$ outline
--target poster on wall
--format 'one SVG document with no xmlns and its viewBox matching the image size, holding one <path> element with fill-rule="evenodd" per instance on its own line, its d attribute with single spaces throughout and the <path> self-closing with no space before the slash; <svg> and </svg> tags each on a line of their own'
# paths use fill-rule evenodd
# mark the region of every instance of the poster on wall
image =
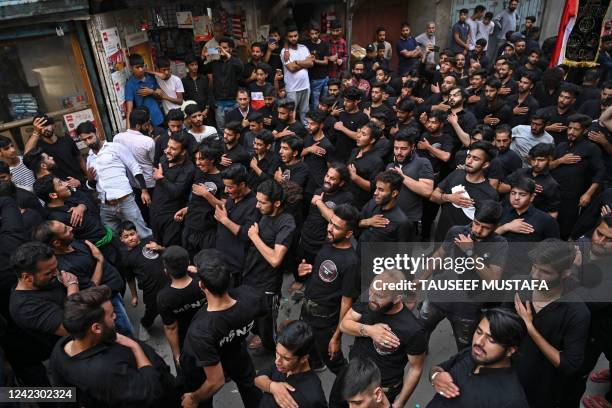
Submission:
<svg viewBox="0 0 612 408">
<path fill-rule="evenodd" d="M 101 30 L 101 36 L 105 54 L 108 56 L 112 55 L 116 53 L 121 50 L 119 35 L 118 30 L 116 27 Z"/>
<path fill-rule="evenodd" d="M 125 105 L 124 90 L 125 83 L 129 75 L 125 53 L 121 46 L 120 40 L 117 27 L 100 30 L 107 65 L 111 76 L 113 87 L 117 100 L 118 107 L 123 118 L 124 118 L 126 109 Z"/>
<path fill-rule="evenodd" d="M 128 48 L 128 54 L 131 55 L 135 53 L 140 54 L 143 58 L 145 63 L 145 67 L 149 69 L 153 69 L 153 62 L 151 44 L 150 46 L 148 35 L 146 31 L 142 31 L 137 33 L 126 35 L 126 44 Z"/>
<path fill-rule="evenodd" d="M 206 16 L 194 16 L 193 19 L 194 41 L 198 42 L 204 42 L 209 41 L 212 37 L 212 20 L 209 16 L 205 15 Z"/>
<path fill-rule="evenodd" d="M 176 12 L 176 14 L 177 24 L 178 28 L 192 28 L 194 27 L 194 23 L 191 11 L 182 11 L 180 12 Z"/>
<path fill-rule="evenodd" d="M 75 112 L 63 115 L 64 121 L 69 134 L 76 143 L 79 149 L 83 149 L 87 147 L 84 142 L 80 141 L 80 140 L 76 133 L 76 129 L 78 125 L 86 121 L 91 121 L 95 124 L 95 119 L 93 113 L 91 109 L 86 109 L 84 110 Z"/>
</svg>

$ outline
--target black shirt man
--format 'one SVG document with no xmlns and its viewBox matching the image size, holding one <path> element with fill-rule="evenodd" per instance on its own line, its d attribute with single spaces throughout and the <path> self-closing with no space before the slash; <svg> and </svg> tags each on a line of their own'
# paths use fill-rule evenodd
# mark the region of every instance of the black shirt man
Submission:
<svg viewBox="0 0 612 408">
<path fill-rule="evenodd" d="M 369 121 L 368 116 L 358 109 L 358 103 L 361 98 L 361 91 L 354 87 L 349 87 L 343 92 L 344 102 L 344 109 L 340 114 L 334 128 L 336 132 L 335 154 L 333 155 L 333 159 L 346 164 L 352 150 L 356 147 L 357 131 Z"/>
<path fill-rule="evenodd" d="M 554 139 L 556 145 L 567 141 L 567 130 L 569 117 L 575 113 L 575 102 L 578 91 L 577 87 L 572 84 L 564 84 L 560 87 L 560 91 L 555 104 L 552 106 L 541 108 L 539 112 L 546 117 L 548 124 L 545 129 Z"/>
<path fill-rule="evenodd" d="M 335 151 L 335 147 L 324 132 L 324 128 L 323 123 L 328 115 L 321 111 L 310 112 L 306 115 L 308 134 L 304 140 L 304 148 L 301 154 L 304 163 L 307 167 L 309 172 L 308 180 L 305 189 L 306 194 L 311 197 L 317 189 L 323 187 L 324 179 L 326 173 L 328 169 L 328 164 Z"/>
<path fill-rule="evenodd" d="M 512 115 L 512 112 L 510 107 L 501 96 L 499 92 L 502 87 L 501 82 L 495 78 L 489 78 L 485 85 L 485 98 L 476 104 L 473 109 L 474 114 L 478 121 L 495 128 L 497 126 L 501 124 L 508 123 Z"/>
<path fill-rule="evenodd" d="M 236 121 L 232 121 L 225 124 L 223 137 L 224 145 L 224 151 L 221 160 L 221 168 L 225 169 L 234 164 L 240 164 L 246 167 L 249 167 L 250 157 L 248 152 L 244 147 L 241 141 L 241 135 L 242 125 Z"/>
<path fill-rule="evenodd" d="M 518 93 L 510 95 L 506 98 L 506 102 L 512 109 L 512 114 L 508 123 L 512 128 L 518 125 L 529 125 L 531 122 L 531 116 L 539 109 L 539 104 L 531 93 L 535 82 L 533 75 L 529 74 L 523 74 L 518 83 Z"/>
<path fill-rule="evenodd" d="M 382 129 L 371 122 L 358 129 L 357 134 L 357 146 L 350 154 L 348 162 L 348 168 L 350 176 L 350 181 L 348 185 L 348 189 L 353 195 L 354 201 L 354 205 L 359 208 L 370 200 L 372 194 L 374 178 L 383 167 L 384 165 L 379 155 L 374 149 L 375 144 L 382 134 Z"/>
<path fill-rule="evenodd" d="M 275 152 L 272 149 L 274 141 L 274 137 L 268 129 L 264 129 L 254 135 L 253 147 L 254 145 L 254 154 L 250 162 L 248 181 L 248 186 L 252 189 L 256 189 L 259 184 L 267 179 L 272 178 L 277 169 L 281 166 L 282 162 L 279 155 Z"/>
</svg>

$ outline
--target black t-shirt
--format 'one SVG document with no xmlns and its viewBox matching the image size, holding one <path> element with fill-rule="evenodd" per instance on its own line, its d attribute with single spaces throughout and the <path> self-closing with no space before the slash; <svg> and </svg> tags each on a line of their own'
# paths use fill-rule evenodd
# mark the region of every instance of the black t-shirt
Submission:
<svg viewBox="0 0 612 408">
<path fill-rule="evenodd" d="M 476 365 L 470 354 L 472 348 L 466 348 L 448 360 L 438 365 L 450 374 L 455 384 L 460 390 L 460 396 L 449 399 L 437 393 L 426 408 L 489 408 L 493 407 L 514 408 L 528 408 L 525 394 L 518 379 L 516 371 L 513 367 L 503 368 L 495 368 L 481 367 L 478 373 L 474 373 Z"/>
<path fill-rule="evenodd" d="M 157 302 L 158 310 L 164 325 L 170 325 L 177 321 L 178 326 L 179 342 L 182 347 L 189 326 L 194 316 L 199 309 L 207 303 L 205 297 L 199 286 L 199 279 L 194 275 L 190 275 L 192 280 L 186 287 L 178 289 L 168 285 L 159 290 L 157 297 Z"/>
<path fill-rule="evenodd" d="M 191 161 L 187 160 L 181 164 L 177 164 L 170 168 L 167 161 L 165 155 L 160 161 L 163 170 L 164 178 L 157 180 L 156 182 L 151 204 L 151 212 L 156 217 L 162 215 L 168 216 L 169 214 L 173 216 L 177 211 L 185 207 L 187 203 L 187 198 L 191 190 L 195 173 L 195 167 Z"/>
<path fill-rule="evenodd" d="M 568 118 L 575 113 L 576 113 L 573 107 L 570 107 L 565 113 L 561 114 L 559 113 L 556 105 L 542 108 L 537 112 L 548 118 L 547 122 L 551 124 L 556 123 L 560 123 L 565 126 L 568 126 Z M 567 132 L 565 131 L 556 132 L 552 131 L 547 131 L 553 138 L 557 146 L 563 142 L 567 142 Z M 541 100 L 539 105 L 542 106 Z"/>
<path fill-rule="evenodd" d="M 560 189 L 558 182 L 554 179 L 548 171 L 534 176 L 531 168 L 523 168 L 516 171 L 515 174 L 530 178 L 535 181 L 536 184 L 542 186 L 542 191 L 536 194 L 535 198 L 533 203 L 534 207 L 548 213 L 553 212 L 558 212 L 561 200 Z M 512 174 L 510 177 L 514 177 Z"/>
<path fill-rule="evenodd" d="M 434 176 L 431 164 L 428 160 L 413 153 L 404 163 L 400 164 L 394 162 L 387 165 L 387 170 L 393 168 L 401 166 L 403 174 L 417 181 L 420 179 L 434 180 Z M 419 195 L 402 184 L 397 203 L 409 221 L 417 221 L 421 219 L 423 206 L 423 197 Z"/>
<path fill-rule="evenodd" d="M 336 139 L 334 159 L 343 163 L 346 163 L 352 151 L 356 146 L 355 140 L 347 136 L 343 133 L 339 131 L 335 131 Z M 364 113 L 360 111 L 349 113 L 345 111 L 342 111 L 337 119 L 347 128 L 352 131 L 356 131 L 369 121 L 369 117 Z"/>
<path fill-rule="evenodd" d="M 56 254 L 59 270 L 64 270 L 77 276 L 79 280 L 79 288 L 82 290 L 95 285 L 91 281 L 97 262 L 94 258 L 88 246 L 82 241 L 74 241 L 70 244 L 74 251 L 67 253 Z M 125 284 L 122 277 L 116 268 L 108 262 L 106 260 L 103 265 L 101 284 L 107 285 L 114 293 L 122 293 L 125 288 Z"/>
<path fill-rule="evenodd" d="M 469 196 L 477 204 L 484 200 L 498 200 L 498 194 L 486 178 L 483 182 L 474 184 L 470 182 L 466 179 L 466 172 L 463 170 L 455 170 L 442 180 L 438 186 L 444 194 L 451 194 L 452 187 L 462 185 Z M 446 202 L 441 207 L 441 211 L 439 221 L 436 232 L 436 241 L 440 241 L 444 239 L 448 230 L 455 225 L 466 225 L 471 222 L 471 218 L 466 215 L 463 208 L 457 208 L 452 203 Z"/>
<path fill-rule="evenodd" d="M 427 351 L 427 337 L 424 329 L 419 321 L 411 311 L 404 307 L 396 314 L 384 314 L 370 310 L 367 303 L 360 302 L 353 305 L 353 310 L 361 315 L 360 322 L 366 325 L 372 325 L 380 323 L 387 324 L 400 341 L 400 345 L 395 348 L 376 343 L 369 337 L 356 337 L 354 344 L 350 352 L 350 359 L 356 356 L 369 357 L 374 361 L 380 370 L 381 374 L 381 385 L 385 387 L 394 386 L 402 381 L 405 368 L 408 362 L 408 355 L 421 355 Z"/>
<path fill-rule="evenodd" d="M 94 243 L 104 237 L 106 232 L 99 216 L 95 211 L 91 211 L 88 206 L 80 225 L 72 225 L 70 221 L 71 219 L 71 213 L 67 211 L 73 206 L 65 205 L 57 207 L 51 207 L 47 206 L 48 218 L 50 220 L 56 220 L 73 227 L 74 238 L 78 240 L 89 240 Z"/>
<path fill-rule="evenodd" d="M 322 157 L 312 153 L 305 156 L 303 160 L 304 164 L 308 167 L 309 175 L 305 190 L 306 192 L 311 194 L 318 188 L 322 187 L 324 178 L 328 168 L 327 164 L 334 153 L 335 148 L 331 141 L 325 136 L 316 142 L 312 134 L 308 134 L 304 141 L 304 148 L 310 147 L 316 143 L 327 152 Z"/>
<path fill-rule="evenodd" d="M 130 250 L 125 250 L 122 255 L 123 269 L 126 280 L 131 280 L 135 278 L 138 280 L 138 286 L 143 292 L 143 297 L 145 304 L 155 303 L 157 294 L 164 286 L 168 285 L 169 280 L 164 273 L 164 269 L 160 254 L 156 252 L 146 250 L 145 246 L 153 240 L 150 238 L 143 239 L 136 247 Z"/>
<path fill-rule="evenodd" d="M 167 130 L 163 128 L 157 128 L 153 131 L 156 133 L 155 144 L 154 166 L 157 167 L 163 157 L 165 157 L 164 152 L 168 145 L 169 140 L 170 136 Z M 187 138 L 188 146 L 188 150 L 190 154 L 190 158 L 194 163 L 195 159 L 195 154 L 198 148 L 198 143 L 194 136 L 190 133 L 186 131 L 185 136 Z"/>
<path fill-rule="evenodd" d="M 428 132 L 422 133 L 422 138 L 427 140 L 433 147 L 452 154 L 454 145 L 453 139 L 451 135 L 447 133 L 443 133 L 438 136 L 435 136 Z M 425 150 L 417 150 L 417 153 L 421 156 L 428 159 L 431 163 L 434 174 L 439 175 L 445 163 L 432 154 Z M 449 163 L 450 161 L 453 159 L 449 159 Z"/>
<path fill-rule="evenodd" d="M 527 223 L 533 226 L 535 232 L 528 234 L 524 234 L 512 232 L 507 232 L 502 236 L 510 242 L 539 242 L 548 238 L 560 238 L 559 225 L 553 217 L 543 211 L 536 208 L 532 205 L 527 211 L 519 215 L 513 207 L 507 206 L 504 210 L 499 225 L 505 224 L 517 219 L 522 219 Z"/>
<path fill-rule="evenodd" d="M 509 149 L 503 152 L 499 152 L 496 158 L 500 163 L 502 167 L 504 176 L 508 176 L 508 175 L 522 167 L 522 161 L 519 155 L 514 151 Z"/>
<path fill-rule="evenodd" d="M 247 183 L 252 190 L 256 190 L 257 186 L 264 181 L 269 178 L 273 178 L 276 170 L 282 165 L 282 161 L 280 157 L 276 152 L 272 151 L 268 151 L 262 159 L 257 159 L 257 164 L 262 172 L 259 176 L 249 167 L 248 179 Z"/>
<path fill-rule="evenodd" d="M 359 295 L 360 287 L 359 264 L 359 259 L 355 250 L 351 247 L 344 249 L 337 248 L 329 243 L 325 243 L 321 248 L 317 254 L 312 271 L 306 283 L 305 292 L 305 297 L 325 307 L 336 308 L 339 310 L 342 296 L 354 299 Z"/>
<path fill-rule="evenodd" d="M 377 205 L 373 197 L 363 208 L 361 213 L 362 219 L 367 219 L 379 214 L 390 221 L 388 224 L 382 228 L 368 227 L 359 233 L 359 242 L 406 242 L 408 238 L 408 227 L 407 225 L 408 219 L 397 203 L 390 210 L 383 210 L 381 206 Z"/>
<path fill-rule="evenodd" d="M 520 125 L 530 125 L 531 121 L 531 116 L 536 113 L 539 107 L 539 103 L 530 93 L 524 101 L 519 103 L 518 99 L 520 94 L 514 94 L 510 95 L 506 99 L 506 104 L 512 109 L 518 106 L 522 107 L 526 107 L 529 109 L 526 114 L 518 115 L 513 112 L 508 123 L 512 127 Z"/>
<path fill-rule="evenodd" d="M 213 216 L 215 210 L 205 198 L 192 193 L 185 219 L 185 225 L 194 230 L 204 231 L 216 228 L 217 223 Z M 213 174 L 205 173 L 197 169 L 193 184 L 199 184 L 203 185 L 218 199 L 220 199 L 224 190 L 223 180 L 220 173 Z"/>
<path fill-rule="evenodd" d="M 302 161 L 298 161 L 297 163 L 291 165 L 287 165 L 284 163 L 281 164 L 281 169 L 283 173 L 283 178 L 286 180 L 292 181 L 304 189 L 308 181 L 309 175 L 309 170 L 306 164 Z"/>
<path fill-rule="evenodd" d="M 354 164 L 357 170 L 357 174 L 362 178 L 370 181 L 371 186 L 371 190 L 369 191 L 364 190 L 352 181 L 349 181 L 348 188 L 353 195 L 355 207 L 360 208 L 371 198 L 375 185 L 375 176 L 383 169 L 384 164 L 379 156 L 373 149 L 365 153 L 360 157 L 356 157 L 359 153 L 360 149 L 356 148 L 351 153 L 347 164 Z"/>
<path fill-rule="evenodd" d="M 256 197 L 254 192 L 251 191 L 237 203 L 232 198 L 228 198 L 225 205 L 229 219 L 240 226 L 239 235 L 234 235 L 230 230 L 220 223 L 217 225 L 216 244 L 216 248 L 225 254 L 228 265 L 233 273 L 242 273 L 243 271 L 247 245 L 250 241 L 247 234 L 249 227 L 260 219 L 260 214 L 256 207 Z"/>
<path fill-rule="evenodd" d="M 63 322 L 63 309 L 66 293 L 63 285 L 55 279 L 49 286 L 42 290 L 33 290 L 29 291 L 13 289 L 10 294 L 9 309 L 11 317 L 18 326 L 25 331 L 38 346 L 37 350 L 29 350 L 41 356 L 41 361 L 47 359 L 59 337 L 54 334 L 59 327 Z"/>
<path fill-rule="evenodd" d="M 224 143 L 224 155 L 231 159 L 232 164 L 242 164 L 245 168 L 249 168 L 250 162 L 250 157 L 247 151 L 240 142 L 229 150 Z"/>
<path fill-rule="evenodd" d="M 81 180 L 82 184 L 84 183 L 84 177 L 80 165 L 80 153 L 75 143 L 70 136 L 64 135 L 65 136 L 58 137 L 56 142 L 52 144 L 46 142 L 41 138 L 36 145 L 41 148 L 48 156 L 52 156 L 56 164 L 53 170 L 53 174 L 62 179 L 70 177 Z"/>
<path fill-rule="evenodd" d="M 571 200 L 578 199 L 590 187 L 592 183 L 602 183 L 605 177 L 605 167 L 601 158 L 601 151 L 597 145 L 583 136 L 580 140 L 571 143 L 565 142 L 558 145 L 555 150 L 554 158 L 558 159 L 569 153 L 580 156 L 582 160 L 573 164 L 562 164 L 551 171 L 551 174 L 559 184 L 562 198 Z"/>
<path fill-rule="evenodd" d="M 268 369 L 261 370 L 257 376 L 265 375 L 275 382 L 285 382 L 291 385 L 296 390 L 289 393 L 300 408 L 327 408 L 327 401 L 319 378 L 315 372 L 311 370 L 302 373 L 294 374 L 288 377 L 283 373 L 279 372 L 276 368 L 275 364 L 271 364 Z M 259 408 L 274 408 L 278 407 L 271 393 L 263 393 Z"/>
<path fill-rule="evenodd" d="M 282 273 L 270 264 L 257 249 L 254 245 L 251 244 L 246 255 L 243 284 L 268 292 L 279 293 L 282 282 Z M 278 244 L 290 248 L 295 230 L 296 226 L 293 216 L 284 211 L 273 217 L 268 215 L 262 216 L 258 224 L 259 228 L 259 237 L 268 247 L 273 248 Z"/>
<path fill-rule="evenodd" d="M 236 300 L 235 304 L 226 310 L 218 311 L 208 311 L 206 307 L 202 307 L 195 315 L 189 327 L 180 359 L 180 364 L 185 375 L 186 389 L 190 391 L 200 387 L 204 379 L 204 367 L 214 366 L 221 362 L 224 369 L 231 375 L 232 371 L 239 370 L 249 362 L 250 358 L 244 344 L 246 338 L 254 326 L 256 318 L 266 312 L 265 298 L 248 286 L 242 286 L 229 291 L 230 296 Z"/>
<path fill-rule="evenodd" d="M 330 50 L 329 43 L 325 41 L 321 41 L 317 44 L 313 43 L 310 39 L 302 43 L 307 47 L 311 54 L 313 54 L 317 60 L 323 60 L 325 56 L 330 56 Z M 314 66 L 308 69 L 308 75 L 310 80 L 318 80 L 326 78 L 328 75 L 328 66 L 315 64 Z"/>
<path fill-rule="evenodd" d="M 323 217 L 318 209 L 311 204 L 310 209 L 302 227 L 301 244 L 305 250 L 316 253 L 326 240 L 327 229 L 328 221 Z M 325 204 L 328 208 L 332 209 L 341 204 L 352 203 L 353 197 L 351 193 L 345 188 L 329 193 L 324 193 L 323 198 Z M 316 196 L 321 193 L 323 189 L 319 189 L 315 191 Z"/>
</svg>

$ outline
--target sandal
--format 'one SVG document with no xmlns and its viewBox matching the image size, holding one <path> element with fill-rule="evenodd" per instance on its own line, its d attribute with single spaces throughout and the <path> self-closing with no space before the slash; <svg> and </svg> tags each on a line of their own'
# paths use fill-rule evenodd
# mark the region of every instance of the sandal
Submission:
<svg viewBox="0 0 612 408">
<path fill-rule="evenodd" d="M 582 403 L 585 408 L 612 408 L 612 403 L 608 402 L 602 395 L 587 395 L 582 398 Z"/>
<path fill-rule="evenodd" d="M 606 383 L 610 381 L 610 372 L 608 368 L 601 370 L 597 372 L 592 372 L 589 377 L 592 382 L 597 383 Z"/>
</svg>

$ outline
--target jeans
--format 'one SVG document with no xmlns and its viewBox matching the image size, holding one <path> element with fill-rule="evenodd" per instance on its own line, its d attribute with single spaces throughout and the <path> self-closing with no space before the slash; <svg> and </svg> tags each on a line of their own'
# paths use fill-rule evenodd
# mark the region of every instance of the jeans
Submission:
<svg viewBox="0 0 612 408">
<path fill-rule="evenodd" d="M 216 102 L 215 117 L 218 131 L 221 136 L 224 129 L 225 123 L 225 117 L 226 113 L 236 108 L 237 104 L 235 100 L 219 100 Z"/>
<path fill-rule="evenodd" d="M 326 78 L 315 80 L 310 80 L 310 92 L 311 90 L 310 99 L 310 110 L 314 111 L 318 109 L 319 101 L 320 97 L 324 90 L 327 84 L 328 77 L 324 77 Z"/>
<path fill-rule="evenodd" d="M 136 202 L 133 193 L 127 199 L 115 205 L 109 205 L 101 202 L 100 214 L 103 224 L 107 225 L 117 232 L 119 226 L 122 221 L 130 221 L 134 223 L 141 239 L 152 236 L 152 230 L 148 228 L 144 220 Z"/>
<path fill-rule="evenodd" d="M 448 319 L 451 325 L 455 339 L 458 351 L 471 346 L 473 335 L 478 323 L 477 317 L 471 318 L 465 318 L 446 311 L 440 308 L 433 302 L 426 300 L 421 307 L 419 319 L 422 323 L 427 333 L 429 343 L 429 337 L 433 331 L 444 318 Z"/>
<path fill-rule="evenodd" d="M 117 293 L 111 297 L 111 301 L 116 316 L 115 321 L 115 325 L 118 332 L 124 335 L 132 337 L 134 334 L 134 330 L 131 323 L 126 311 L 121 294 Z"/>
<path fill-rule="evenodd" d="M 306 114 L 309 109 L 309 103 L 310 89 L 306 89 L 298 91 L 287 92 L 287 99 L 294 101 L 296 106 L 296 113 L 299 113 L 299 118 L 305 126 L 307 125 Z"/>
</svg>

